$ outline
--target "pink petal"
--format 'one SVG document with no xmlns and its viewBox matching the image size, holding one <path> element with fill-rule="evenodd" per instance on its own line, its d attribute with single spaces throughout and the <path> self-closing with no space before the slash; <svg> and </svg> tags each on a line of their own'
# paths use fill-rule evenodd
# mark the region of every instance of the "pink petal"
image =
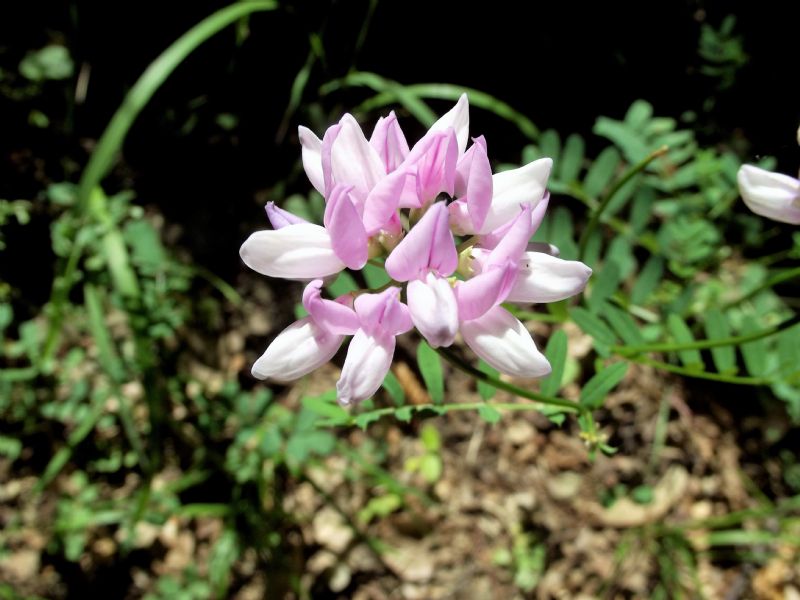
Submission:
<svg viewBox="0 0 800 600">
<path fill-rule="evenodd" d="M 474 233 L 474 229 L 466 200 L 460 199 L 451 202 L 448 206 L 450 226 L 452 231 L 457 235 L 468 235 Z"/>
<path fill-rule="evenodd" d="M 455 293 L 458 305 L 459 318 L 463 321 L 475 319 L 479 317 L 495 306 L 503 302 L 512 288 L 517 274 L 517 267 L 515 263 L 508 260 L 505 264 L 487 268 L 486 270 L 466 281 L 459 281 L 455 289 Z"/>
<path fill-rule="evenodd" d="M 407 289 L 407 302 L 412 321 L 419 331 L 432 347 L 449 346 L 453 343 L 459 327 L 458 308 L 453 288 L 447 280 L 436 276 L 432 273 L 428 273 L 426 280 L 414 280 L 409 283 Z"/>
<path fill-rule="evenodd" d="M 336 385 L 338 401 L 342 406 L 349 406 L 358 403 L 371 396 L 379 389 L 390 368 L 395 348 L 395 337 L 390 335 L 371 335 L 363 330 L 358 330 L 351 340 L 339 380 Z"/>
<path fill-rule="evenodd" d="M 466 94 L 462 94 L 454 107 L 433 124 L 429 131 L 442 131 L 451 128 L 456 132 L 459 156 L 465 153 L 469 137 L 469 106 L 468 99 Z"/>
<path fill-rule="evenodd" d="M 323 278 L 337 273 L 345 267 L 332 248 L 330 236 L 326 229 L 314 224 L 302 223 L 286 226 L 280 229 L 255 232 L 246 240 L 240 249 L 240 256 L 247 266 L 264 275 L 287 279 L 310 279 Z"/>
<path fill-rule="evenodd" d="M 450 276 L 458 266 L 458 257 L 453 237 L 449 227 L 448 212 L 445 202 L 439 202 L 432 205 L 424 215 L 386 259 L 385 266 L 387 273 L 398 282 L 424 277 L 427 270 L 432 270 L 442 276 Z"/>
<path fill-rule="evenodd" d="M 396 214 L 400 198 L 407 176 L 404 170 L 397 170 L 380 180 L 367 197 L 364 205 L 363 220 L 367 235 L 371 236 L 380 231 L 389 228 L 391 220 Z"/>
<path fill-rule="evenodd" d="M 279 229 L 289 225 L 304 223 L 308 222 L 290 212 L 280 208 L 273 202 L 268 202 L 265 207 L 268 218 L 274 229 Z"/>
<path fill-rule="evenodd" d="M 408 163 L 416 165 L 416 180 L 417 192 L 421 207 L 435 199 L 440 193 L 444 192 L 452 196 L 454 192 L 455 178 L 455 170 L 458 157 L 458 150 L 455 132 L 451 128 L 445 131 L 430 133 L 418 143 L 409 155 Z M 415 153 L 419 147 L 419 154 Z"/>
<path fill-rule="evenodd" d="M 359 125 L 351 115 L 345 114 L 339 122 L 341 129 L 332 144 L 331 153 L 331 167 L 334 183 L 354 186 L 354 196 L 363 202 L 369 192 L 386 173 L 386 167 L 378 154 L 366 139 Z"/>
<path fill-rule="evenodd" d="M 303 305 L 319 328 L 329 333 L 339 335 L 352 335 L 359 327 L 359 322 L 354 310 L 338 301 L 325 300 L 321 296 L 322 280 L 317 279 L 309 283 L 306 287 L 303 294 Z"/>
<path fill-rule="evenodd" d="M 493 249 L 503 240 L 510 230 L 514 222 L 513 220 L 509 220 L 497 229 L 480 237 L 480 246 L 483 248 Z M 544 217 L 549 201 L 550 193 L 546 193 L 539 203 L 535 204 L 531 212 L 531 236 L 537 231 Z"/>
<path fill-rule="evenodd" d="M 376 294 L 361 294 L 354 300 L 354 308 L 359 318 L 361 328 L 371 335 L 397 335 L 409 331 L 413 326 L 407 306 L 399 301 L 400 288 L 390 287 L 383 292 Z"/>
<path fill-rule="evenodd" d="M 318 368 L 333 358 L 341 344 L 344 336 L 331 334 L 320 327 L 309 316 L 292 324 L 281 332 L 252 367 L 252 375 L 259 379 L 267 379 L 280 383 L 294 380 Z"/>
<path fill-rule="evenodd" d="M 311 130 L 303 126 L 299 126 L 298 130 L 298 134 L 302 149 L 301 155 L 304 169 L 310 181 L 317 191 L 324 195 L 325 191 L 325 181 L 323 173 L 321 154 L 321 148 L 322 142 Z"/>
<path fill-rule="evenodd" d="M 464 156 L 470 155 L 466 173 L 461 174 L 464 180 L 462 194 L 458 189 L 458 170 L 456 180 L 456 195 L 460 197 L 465 196 L 472 225 L 473 231 L 477 231 L 482 227 L 491 206 L 493 194 L 493 176 L 486 149 L 486 145 L 482 135 Z"/>
<path fill-rule="evenodd" d="M 383 160 L 387 173 L 394 171 L 405 159 L 409 152 L 409 148 L 408 144 L 396 118 L 394 110 L 386 117 L 381 117 L 377 122 L 369 142 Z"/>
<path fill-rule="evenodd" d="M 513 302 L 535 303 L 546 302 L 554 302 L 574 296 L 582 291 L 592 273 L 591 269 L 581 262 L 563 260 L 542 252 L 526 252 L 518 264 L 519 269 L 517 278 L 507 300 Z"/>
<path fill-rule="evenodd" d="M 324 224 L 330 235 L 332 248 L 341 261 L 349 268 L 356 270 L 360 269 L 365 265 L 368 258 L 368 241 L 366 232 L 350 195 L 353 187 L 337 184 L 332 189 L 328 198 L 324 218 Z"/>
<path fill-rule="evenodd" d="M 532 210 L 529 205 L 525 205 L 520 211 L 516 218 L 511 222 L 510 226 L 505 234 L 500 240 L 489 256 L 487 266 L 498 265 L 510 260 L 516 263 L 521 256 L 525 251 L 530 239 L 532 230 L 531 216 Z"/>
<path fill-rule="evenodd" d="M 459 159 L 457 163 L 456 175 L 454 192 L 456 197 L 462 197 L 466 194 L 469 178 L 469 174 L 476 152 L 482 151 L 483 154 L 488 156 L 487 144 L 483 135 L 473 139 L 473 144 Z"/>
<path fill-rule="evenodd" d="M 520 378 L 532 378 L 543 377 L 551 373 L 551 367 L 547 359 L 537 348 L 529 332 L 516 318 L 500 306 L 496 306 L 478 319 L 462 322 L 461 329 L 463 339 L 476 354 L 494 368 L 505 374 Z"/>
<path fill-rule="evenodd" d="M 531 204 L 534 208 L 543 198 L 552 164 L 552 158 L 542 158 L 520 168 L 495 174 L 493 178 L 493 197 L 486 219 L 478 232 L 482 234 L 488 233 L 500 227 L 516 216 L 520 206 L 524 204 Z"/>
<path fill-rule="evenodd" d="M 336 124 L 327 129 L 323 137 L 321 144 L 321 160 L 324 190 L 321 192 L 326 199 L 334 184 L 334 179 L 332 167 L 332 151 L 333 145 L 337 138 L 342 128 L 342 124 Z"/>
</svg>

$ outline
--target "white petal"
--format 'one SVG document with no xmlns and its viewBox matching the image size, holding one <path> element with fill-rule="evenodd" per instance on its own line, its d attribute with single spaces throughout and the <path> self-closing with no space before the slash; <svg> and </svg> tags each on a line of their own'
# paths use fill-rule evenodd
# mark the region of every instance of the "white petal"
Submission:
<svg viewBox="0 0 800 600">
<path fill-rule="evenodd" d="M 537 348 L 530 334 L 520 321 L 500 306 L 496 306 L 477 319 L 461 323 L 461 332 L 465 342 L 479 357 L 501 372 L 519 378 L 534 378 L 546 376 L 551 372 L 551 367 L 545 356 Z"/>
<path fill-rule="evenodd" d="M 466 94 L 462 94 L 454 107 L 434 123 L 428 131 L 436 131 L 445 130 L 450 127 L 455 130 L 459 149 L 459 156 L 465 153 L 469 137 L 469 106 L 468 99 Z"/>
<path fill-rule="evenodd" d="M 255 232 L 245 241 L 240 250 L 240 255 L 245 264 L 256 271 L 268 276 L 289 279 L 307 280 L 329 276 L 344 269 L 344 265 L 333 251 L 329 234 L 323 227 L 309 223 L 288 225 L 278 230 L 268 230 Z"/>
<path fill-rule="evenodd" d="M 491 206 L 479 233 L 486 234 L 502 226 L 519 214 L 520 206 L 527 203 L 535 207 L 543 199 L 553 160 L 549 158 L 542 158 L 520 168 L 499 173 L 493 175 L 493 193 Z"/>
<path fill-rule="evenodd" d="M 354 185 L 356 194 L 362 203 L 365 199 L 369 192 L 386 173 L 386 168 L 380 156 L 368 142 L 356 120 L 351 115 L 347 114 L 339 121 L 342 127 L 333 143 L 331 151 L 331 166 L 333 179 L 336 184 Z"/>
<path fill-rule="evenodd" d="M 395 337 L 390 335 L 384 336 L 371 336 L 360 328 L 351 340 L 340 378 L 337 384 L 337 392 L 338 402 L 344 406 L 352 405 L 372 396 L 380 387 L 390 367 L 395 347 Z"/>
<path fill-rule="evenodd" d="M 453 343 L 459 326 L 457 301 L 452 287 L 446 279 L 436 276 L 432 273 L 428 273 L 426 280 L 414 280 L 409 283 L 407 289 L 407 303 L 413 323 L 433 349 L 442 346 L 447 347 Z"/>
<path fill-rule="evenodd" d="M 325 364 L 335 355 L 343 340 L 343 336 L 330 334 L 319 328 L 309 316 L 292 324 L 281 332 L 252 367 L 252 374 L 259 379 L 267 379 L 280 383 L 295 380 Z"/>
<path fill-rule="evenodd" d="M 324 195 L 324 181 L 321 154 L 321 140 L 309 129 L 303 126 L 299 126 L 298 133 L 302 148 L 302 160 L 304 169 L 310 181 L 316 190 Z"/>
<path fill-rule="evenodd" d="M 745 203 L 756 214 L 775 220 L 792 224 L 800 224 L 800 181 L 790 176 L 771 172 L 751 165 L 743 165 L 738 172 L 738 181 L 740 192 Z"/>
<path fill-rule="evenodd" d="M 543 252 L 525 252 L 518 264 L 518 277 L 506 301 L 512 302 L 539 303 L 554 302 L 568 298 L 582 291 L 592 273 L 591 269 L 582 262 L 564 260 Z"/>
</svg>

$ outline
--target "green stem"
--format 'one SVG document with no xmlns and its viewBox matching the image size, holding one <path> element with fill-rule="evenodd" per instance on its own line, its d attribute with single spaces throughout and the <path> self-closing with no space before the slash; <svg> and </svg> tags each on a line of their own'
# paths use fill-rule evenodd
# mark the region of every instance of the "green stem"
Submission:
<svg viewBox="0 0 800 600">
<path fill-rule="evenodd" d="M 653 161 L 657 158 L 665 154 L 668 150 L 668 146 L 664 146 L 654 151 L 643 160 L 627 171 L 611 188 L 592 215 L 579 240 L 579 258 L 583 259 L 588 241 L 591 235 L 599 223 L 602 215 L 614 197 L 624 185 L 628 183 L 632 178 L 642 171 Z"/>
<path fill-rule="evenodd" d="M 762 377 L 742 377 L 702 371 L 698 371 L 639 356 L 626 357 L 629 361 L 649 366 L 673 373 L 689 377 L 734 384 L 760 386 L 768 386 L 776 382 L 770 379 Z"/>
<path fill-rule="evenodd" d="M 738 305 L 754 297 L 761 292 L 774 286 L 800 276 L 800 267 L 796 267 L 777 274 L 767 280 L 763 283 L 739 298 L 731 301 L 722 306 L 723 311 Z"/>
<path fill-rule="evenodd" d="M 272 0 L 251 0 L 246 2 L 237 2 L 217 11 L 199 23 L 178 39 L 151 63 L 127 94 L 101 136 L 82 174 L 78 187 L 76 211 L 79 223 L 78 232 L 89 218 L 89 205 L 92 192 L 100 183 L 110 169 L 133 122 L 155 93 L 181 62 L 202 43 L 235 21 L 253 12 L 273 10 L 279 5 Z M 77 268 L 85 243 L 83 236 L 77 235 L 73 243 L 62 275 L 56 278 L 50 298 L 51 314 L 43 351 L 37 368 L 41 369 L 51 359 L 54 352 L 64 315 L 64 305 L 74 281 Z"/>
<path fill-rule="evenodd" d="M 574 401 L 548 396 L 513 385 L 480 370 L 465 362 L 448 348 L 437 348 L 436 351 L 450 363 L 475 379 L 511 393 L 540 403 L 555 406 L 574 411 L 580 414 L 585 414 L 589 412 L 585 407 Z M 459 404 L 454 406 L 465 406 Z M 492 406 L 498 407 L 494 403 Z"/>
<path fill-rule="evenodd" d="M 800 323 L 800 316 L 796 316 L 775 326 L 750 334 L 712 340 L 703 340 L 686 343 L 663 343 L 632 346 L 622 345 L 610 347 L 612 352 L 625 356 L 654 352 L 677 352 L 685 350 L 699 350 L 725 346 L 737 345 L 772 336 L 788 329 Z"/>
</svg>

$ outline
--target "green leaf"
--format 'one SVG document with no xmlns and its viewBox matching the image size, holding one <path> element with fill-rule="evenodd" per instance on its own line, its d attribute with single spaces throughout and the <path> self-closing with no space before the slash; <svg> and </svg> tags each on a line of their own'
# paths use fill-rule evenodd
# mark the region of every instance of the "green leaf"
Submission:
<svg viewBox="0 0 800 600">
<path fill-rule="evenodd" d="M 334 282 L 326 286 L 326 288 L 332 296 L 336 297 L 350 293 L 359 290 L 359 286 L 350 274 L 345 271 L 341 271 Z"/>
<path fill-rule="evenodd" d="M 329 396 L 318 396 L 314 397 L 304 397 L 301 402 L 304 407 L 320 416 L 335 422 L 347 422 L 350 417 L 349 413 L 336 403 L 335 398 L 332 402 Z"/>
<path fill-rule="evenodd" d="M 674 340 L 680 344 L 688 344 L 695 341 L 690 329 L 683 319 L 677 313 L 670 313 L 667 319 L 667 326 Z M 704 368 L 702 357 L 698 349 L 689 349 L 679 351 L 678 354 L 682 363 L 688 368 L 698 370 L 703 370 Z"/>
<path fill-rule="evenodd" d="M 546 346 L 545 355 L 550 363 L 552 368 L 551 374 L 540 380 L 540 389 L 541 393 L 547 396 L 554 396 L 560 389 L 563 379 L 567 356 L 567 334 L 562 330 L 558 330 L 552 334 Z"/>
<path fill-rule="evenodd" d="M 494 424 L 498 422 L 501 417 L 501 413 L 496 409 L 490 405 L 486 404 L 480 406 L 477 411 L 479 416 L 485 421 L 490 424 Z"/>
<path fill-rule="evenodd" d="M 559 134 L 554 130 L 550 129 L 542 132 L 539 142 L 539 147 L 543 156 L 552 158 L 554 161 L 557 160 L 560 154 L 561 143 Z"/>
<path fill-rule="evenodd" d="M 424 448 L 429 452 L 436 452 L 440 450 L 441 446 L 441 437 L 437 428 L 430 423 L 427 423 L 422 426 L 420 433 L 420 439 Z"/>
<path fill-rule="evenodd" d="M 646 158 L 649 153 L 649 148 L 643 136 L 625 123 L 601 116 L 597 120 L 593 129 L 593 133 L 600 136 L 605 137 L 618 146 L 622 151 L 627 161 L 632 164 L 638 163 Z"/>
<path fill-rule="evenodd" d="M 558 178 L 565 183 L 571 183 L 577 180 L 579 174 L 582 166 L 585 149 L 585 145 L 582 137 L 577 134 L 572 134 L 567 138 L 558 168 Z"/>
<path fill-rule="evenodd" d="M 239 555 L 240 551 L 238 537 L 235 531 L 231 529 L 225 529 L 222 534 L 214 545 L 209 556 L 208 569 L 209 580 L 214 590 L 215 596 L 220 598 L 226 596 L 231 577 L 232 567 Z"/>
<path fill-rule="evenodd" d="M 750 342 L 741 345 L 741 350 L 747 372 L 751 375 L 756 376 L 764 375 L 767 369 L 767 363 L 769 355 L 768 348 L 769 339 L 764 338 Z M 742 334 L 746 335 L 760 330 L 757 318 L 752 315 L 747 315 L 743 318 L 742 325 Z"/>
<path fill-rule="evenodd" d="M 434 404 L 442 404 L 444 400 L 444 384 L 443 371 L 440 357 L 438 353 L 434 350 L 422 339 L 417 347 L 417 362 L 424 382 Z"/>
<path fill-rule="evenodd" d="M 584 332 L 591 336 L 597 341 L 605 345 L 614 345 L 618 341 L 617 337 L 611 329 L 595 315 L 584 309 L 577 307 L 570 310 L 570 316 L 580 328 Z"/>
<path fill-rule="evenodd" d="M 369 288 L 372 289 L 378 289 L 390 282 L 391 280 L 390 276 L 386 273 L 385 269 L 381 268 L 367 262 L 362 269 L 362 273 Z"/>
<path fill-rule="evenodd" d="M 598 313 L 607 299 L 618 289 L 622 281 L 619 270 L 616 264 L 607 262 L 599 272 L 594 274 L 591 280 L 590 294 L 586 297 L 586 302 L 592 313 Z"/>
<path fill-rule="evenodd" d="M 640 331 L 640 327 L 627 311 L 618 308 L 609 303 L 604 303 L 599 312 L 606 320 L 623 341 L 627 345 L 640 345 L 645 342 Z"/>
<path fill-rule="evenodd" d="M 663 259 L 657 256 L 653 255 L 647 261 L 637 277 L 631 292 L 631 302 L 636 305 L 643 305 L 656 289 L 663 279 L 664 265 Z"/>
<path fill-rule="evenodd" d="M 731 329 L 727 319 L 719 309 L 711 308 L 704 313 L 704 325 L 707 337 L 710 341 L 727 338 L 731 336 Z M 712 357 L 715 367 L 720 373 L 729 374 L 733 374 L 737 372 L 736 357 L 735 348 L 731 346 L 720 346 L 711 348 Z"/>
<path fill-rule="evenodd" d="M 394 415 L 396 419 L 402 422 L 410 422 L 412 417 L 413 410 L 414 406 L 403 406 L 395 411 Z"/>
<path fill-rule="evenodd" d="M 590 167 L 584 180 L 583 187 L 586 194 L 593 198 L 597 198 L 600 194 L 609 184 L 614 177 L 621 160 L 619 153 L 613 146 L 607 148 L 601 152 Z"/>
<path fill-rule="evenodd" d="M 479 394 L 484 401 L 487 401 L 494 397 L 497 391 L 497 388 L 485 382 L 478 380 L 477 383 L 477 389 Z M 499 372 L 481 359 L 478 365 L 479 370 L 491 376 L 498 376 Z"/>
<path fill-rule="evenodd" d="M 591 409 L 596 409 L 601 407 L 607 394 L 621 382 L 627 371 L 628 367 L 628 363 L 624 362 L 617 362 L 605 368 L 594 375 L 585 385 L 581 391 L 580 400 L 581 404 Z"/>
<path fill-rule="evenodd" d="M 400 383 L 392 371 L 388 371 L 384 379 L 382 386 L 389 394 L 397 406 L 402 406 L 405 401 L 405 393 Z"/>
<path fill-rule="evenodd" d="M 371 412 L 362 413 L 358 415 L 354 418 L 354 424 L 363 430 L 365 430 L 370 424 L 379 420 L 382 414 L 378 411 L 369 411 Z"/>
<path fill-rule="evenodd" d="M 549 233 L 550 238 L 549 242 L 559 248 L 561 254 L 561 258 L 568 260 L 575 260 L 578 256 L 578 248 L 575 239 L 573 222 L 571 213 L 564 206 L 559 206 L 553 211 L 552 220 Z"/>
</svg>

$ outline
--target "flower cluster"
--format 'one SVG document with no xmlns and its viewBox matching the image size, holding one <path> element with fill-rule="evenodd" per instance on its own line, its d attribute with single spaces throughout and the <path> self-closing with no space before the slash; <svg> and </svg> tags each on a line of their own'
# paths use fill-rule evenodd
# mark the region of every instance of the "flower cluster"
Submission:
<svg viewBox="0 0 800 600">
<path fill-rule="evenodd" d="M 377 392 L 391 364 L 397 336 L 415 327 L 433 348 L 452 345 L 458 334 L 475 353 L 499 371 L 522 379 L 545 376 L 551 367 L 521 322 L 500 305 L 504 302 L 535 303 L 560 301 L 582 291 L 592 271 L 581 262 L 561 260 L 555 247 L 528 242 L 542 221 L 549 200 L 545 189 L 552 163 L 547 157 L 514 170 L 492 174 L 484 137 L 469 140 L 468 103 L 466 94 L 410 148 L 393 112 L 379 120 L 368 140 L 355 119 L 348 113 L 320 139 L 304 126 L 299 129 L 304 169 L 311 183 L 325 198 L 324 226 L 309 223 L 269 202 L 266 208 L 273 230 L 254 232 L 241 247 L 240 254 L 246 265 L 267 276 L 309 281 L 302 299 L 308 315 L 282 331 L 253 366 L 253 376 L 282 383 L 298 378 L 332 359 L 346 336 L 352 336 L 337 388 L 338 400 L 343 406 L 359 402 Z M 332 300 L 322 297 L 323 281 L 346 268 L 357 270 L 383 257 L 385 270 L 393 280 L 386 289 L 346 295 Z"/>
</svg>

